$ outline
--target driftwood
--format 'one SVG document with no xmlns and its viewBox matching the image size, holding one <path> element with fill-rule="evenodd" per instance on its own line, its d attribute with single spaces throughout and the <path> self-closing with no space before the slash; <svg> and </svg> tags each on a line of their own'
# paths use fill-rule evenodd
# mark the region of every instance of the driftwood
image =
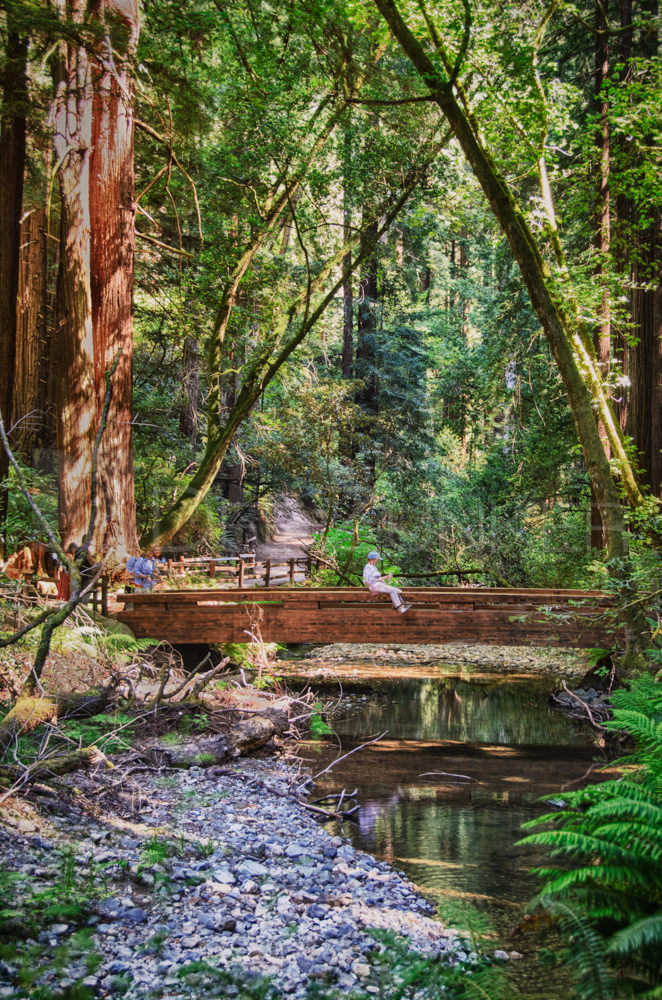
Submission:
<svg viewBox="0 0 662 1000">
<path fill-rule="evenodd" d="M 162 741 L 154 741 L 148 748 L 148 756 L 156 763 L 173 767 L 187 768 L 211 766 L 227 759 L 249 753 L 265 744 L 274 736 L 284 733 L 288 727 L 289 721 L 286 713 L 272 709 L 267 709 L 263 712 L 255 714 L 237 724 L 224 734 L 187 740 L 179 744 L 169 745 Z"/>
</svg>

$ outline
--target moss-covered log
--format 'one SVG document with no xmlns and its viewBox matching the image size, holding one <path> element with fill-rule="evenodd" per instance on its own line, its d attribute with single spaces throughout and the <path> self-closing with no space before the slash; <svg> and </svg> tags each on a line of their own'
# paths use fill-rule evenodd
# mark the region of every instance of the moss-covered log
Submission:
<svg viewBox="0 0 662 1000">
<path fill-rule="evenodd" d="M 46 696 L 27 695 L 20 698 L 0 723 L 0 753 L 20 733 L 28 733 L 45 724 L 55 724 L 60 718 L 89 718 L 105 711 L 109 703 L 110 693 L 108 689 L 100 689 L 92 692 L 78 693 L 72 692 Z"/>
<path fill-rule="evenodd" d="M 66 753 L 43 758 L 36 761 L 26 768 L 16 765 L 0 765 L 0 782 L 5 785 L 12 784 L 22 779 L 29 782 L 40 781 L 65 774 L 107 761 L 106 756 L 94 745 L 86 748 L 82 748 Z"/>
<path fill-rule="evenodd" d="M 282 734 L 288 728 L 288 719 L 286 713 L 275 710 L 268 710 L 251 716 L 232 727 L 226 734 L 186 740 L 176 744 L 156 740 L 149 748 L 149 756 L 160 764 L 184 768 L 210 766 L 234 757 L 249 753 L 265 744 L 274 736 Z"/>
</svg>

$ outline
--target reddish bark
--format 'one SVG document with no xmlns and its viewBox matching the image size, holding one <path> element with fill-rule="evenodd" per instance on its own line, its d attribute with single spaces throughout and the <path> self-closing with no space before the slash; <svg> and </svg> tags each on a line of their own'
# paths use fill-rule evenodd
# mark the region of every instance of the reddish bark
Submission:
<svg viewBox="0 0 662 1000">
<path fill-rule="evenodd" d="M 69 45 L 63 55 L 58 81 L 55 111 L 55 150 L 58 158 L 62 209 L 61 259 L 58 292 L 58 445 L 60 469 L 60 528 L 65 544 L 81 540 L 87 528 L 91 504 L 91 469 L 93 441 L 98 429 L 105 391 L 105 373 L 119 353 L 119 362 L 114 376 L 111 405 L 99 452 L 98 469 L 98 508 L 92 548 L 98 556 L 112 554 L 119 559 L 137 547 L 134 497 L 131 416 L 133 255 L 134 248 L 133 121 L 130 64 L 137 39 L 139 23 L 136 0 L 100 0 L 93 9 L 94 18 L 113 38 L 112 52 L 109 40 L 103 40 L 93 55 L 81 46 Z M 91 13 L 83 0 L 60 0 L 62 13 L 78 23 Z"/>
<path fill-rule="evenodd" d="M 110 68 L 111 55 L 107 51 L 102 54 L 103 72 L 95 81 L 92 106 L 92 148 L 90 162 L 91 286 L 96 423 L 98 427 L 105 391 L 105 374 L 118 353 L 120 358 L 113 382 L 113 395 L 99 453 L 99 518 L 95 532 L 96 552 L 115 551 L 124 556 L 138 547 L 135 512 L 132 431 L 133 290 L 135 235 L 133 112 L 133 90 L 129 61 L 137 44 L 139 24 L 138 0 L 100 0 L 98 7 L 99 18 L 109 25 L 115 46 L 118 28 L 125 37 L 124 62 L 115 61 L 114 72 Z M 100 66 L 94 66 L 95 77 Z"/>
<path fill-rule="evenodd" d="M 4 71 L 0 82 L 3 94 L 0 129 L 0 349 L 2 356 L 0 367 L 0 407 L 6 427 L 9 429 L 12 410 L 16 332 L 16 301 L 18 285 L 20 229 L 26 142 L 27 84 L 26 70 L 27 41 L 14 30 L 9 16 Z M 8 494 L 0 487 L 0 527 L 4 528 Z M 0 484 L 6 479 L 9 467 L 4 448 L 0 448 Z"/>
<path fill-rule="evenodd" d="M 47 285 L 48 255 L 45 207 L 40 207 L 25 211 L 21 224 L 21 236 L 18 296 L 15 378 L 12 418 L 16 425 L 14 436 L 17 449 L 33 467 L 50 466 L 44 460 L 45 454 L 51 452 L 55 443 L 54 384 L 50 377 L 52 328 L 48 321 Z"/>
</svg>

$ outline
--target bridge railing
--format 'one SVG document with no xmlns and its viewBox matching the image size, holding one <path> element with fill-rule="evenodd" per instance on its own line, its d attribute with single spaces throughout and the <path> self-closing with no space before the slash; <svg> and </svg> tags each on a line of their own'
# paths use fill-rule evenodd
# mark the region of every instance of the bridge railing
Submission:
<svg viewBox="0 0 662 1000">
<path fill-rule="evenodd" d="M 293 557 L 279 560 L 271 559 L 256 562 L 255 553 L 246 553 L 236 556 L 214 557 L 193 557 L 167 560 L 160 572 L 170 580 L 175 580 L 179 577 L 191 575 L 202 575 L 222 583 L 236 583 L 238 590 L 248 585 L 270 587 L 299 582 L 309 578 L 313 567 L 318 562 L 312 557 Z"/>
</svg>

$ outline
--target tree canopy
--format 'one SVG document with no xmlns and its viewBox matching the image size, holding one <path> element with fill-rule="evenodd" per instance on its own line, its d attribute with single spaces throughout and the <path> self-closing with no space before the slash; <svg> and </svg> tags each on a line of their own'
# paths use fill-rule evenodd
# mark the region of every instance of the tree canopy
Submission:
<svg viewBox="0 0 662 1000">
<path fill-rule="evenodd" d="M 92 547 L 111 560 L 150 542 L 232 551 L 244 526 L 266 515 L 276 495 L 293 490 L 318 509 L 324 547 L 340 546 L 343 531 L 401 552 L 413 571 L 473 569 L 512 583 L 589 582 L 605 554 L 620 561 L 640 545 L 632 524 L 647 524 L 653 547 L 661 482 L 659 56 L 657 5 L 646 2 L 488 4 L 478 0 L 271 3 L 163 2 L 90 5 L 74 0 L 49 5 L 21 0 L 2 11 L 3 253 L 0 268 L 4 289 L 2 410 L 11 443 L 29 475 L 57 485 L 60 532 L 65 542 L 82 537 L 89 520 L 91 450 L 101 416 L 105 374 L 117 357 L 111 405 L 99 455 L 99 508 Z M 4 514 L 10 548 L 28 528 L 11 495 Z"/>
</svg>

